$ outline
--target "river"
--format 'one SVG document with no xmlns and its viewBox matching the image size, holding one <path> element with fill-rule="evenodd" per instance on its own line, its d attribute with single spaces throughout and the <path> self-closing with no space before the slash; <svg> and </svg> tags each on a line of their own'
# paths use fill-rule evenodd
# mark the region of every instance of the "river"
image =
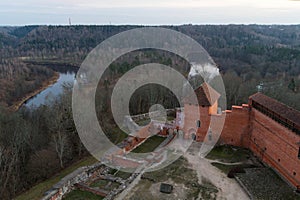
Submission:
<svg viewBox="0 0 300 200">
<path fill-rule="evenodd" d="M 31 107 L 38 107 L 42 105 L 47 105 L 52 98 L 54 97 L 54 98 L 63 93 L 63 85 L 66 83 L 71 83 L 73 84 L 77 70 L 78 69 L 70 68 L 72 67 L 68 67 L 63 69 L 61 69 L 55 68 L 55 72 L 56 70 L 59 74 L 59 78 L 56 83 L 50 86 L 38 94 L 34 96 L 28 100 L 22 105 L 30 108 Z"/>
</svg>

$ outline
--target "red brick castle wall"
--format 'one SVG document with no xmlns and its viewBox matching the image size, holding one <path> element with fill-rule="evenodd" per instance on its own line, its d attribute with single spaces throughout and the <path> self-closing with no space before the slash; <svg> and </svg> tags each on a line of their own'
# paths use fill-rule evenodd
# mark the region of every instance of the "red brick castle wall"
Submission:
<svg viewBox="0 0 300 200">
<path fill-rule="evenodd" d="M 232 106 L 232 110 L 228 110 L 220 114 L 210 112 L 210 108 L 213 102 L 209 105 L 204 106 L 202 105 L 184 104 L 184 126 L 183 128 L 186 138 L 190 138 L 196 135 L 196 141 L 203 141 L 208 132 L 210 121 L 217 120 L 221 117 L 225 117 L 225 123 L 218 141 L 219 144 L 228 144 L 248 148 L 262 161 L 274 169 L 292 185 L 300 188 L 300 135 L 295 132 L 299 124 L 298 117 L 300 113 L 286 106 L 286 111 L 279 110 L 279 114 L 277 107 L 285 108 L 281 103 L 271 99 L 261 94 L 250 96 L 249 104 L 244 104 L 241 106 Z M 252 97 L 254 98 L 266 108 L 266 112 L 274 114 L 274 116 L 284 120 L 290 127 L 290 129 L 273 119 L 259 111 L 252 106 Z M 201 127 L 197 128 L 197 121 L 201 120 Z M 269 101 L 273 104 L 269 109 Z M 200 116 L 194 111 L 200 111 Z M 211 129 L 212 133 L 219 131 Z M 293 125 L 291 129 L 291 124 Z"/>
<path fill-rule="evenodd" d="M 287 128 L 278 123 L 267 116 L 252 108 L 251 115 L 251 123 L 252 131 L 250 134 L 250 138 L 249 149 L 264 162 L 273 168 L 278 172 L 294 186 L 300 186 L 300 159 L 298 158 L 299 144 L 297 144 L 300 140 L 300 136 L 296 134 Z"/>
</svg>

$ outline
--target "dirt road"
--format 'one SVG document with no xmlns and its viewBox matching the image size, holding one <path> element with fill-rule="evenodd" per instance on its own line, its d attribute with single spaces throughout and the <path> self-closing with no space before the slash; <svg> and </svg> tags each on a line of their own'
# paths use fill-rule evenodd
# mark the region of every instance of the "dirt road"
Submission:
<svg viewBox="0 0 300 200">
<path fill-rule="evenodd" d="M 250 199 L 243 189 L 241 187 L 234 179 L 230 179 L 222 172 L 218 169 L 211 165 L 209 161 L 207 159 L 198 157 L 199 148 L 201 144 L 199 143 L 194 143 L 187 152 L 184 156 L 192 165 L 193 169 L 197 171 L 198 178 L 200 181 L 204 179 L 208 180 L 219 189 L 217 199 L 224 200 L 222 199 L 233 200 L 246 200 Z"/>
</svg>

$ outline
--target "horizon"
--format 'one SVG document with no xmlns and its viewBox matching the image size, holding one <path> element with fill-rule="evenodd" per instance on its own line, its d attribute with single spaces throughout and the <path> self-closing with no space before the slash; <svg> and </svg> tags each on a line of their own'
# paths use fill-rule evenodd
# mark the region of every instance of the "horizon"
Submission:
<svg viewBox="0 0 300 200">
<path fill-rule="evenodd" d="M 113 0 L 108 2 L 103 0 L 88 0 L 90 1 L 78 0 L 73 1 L 69 0 L 45 0 L 41 2 L 37 0 L 28 0 L 26 3 L 21 0 L 16 0 L 12 2 L 0 2 L 0 26 L 7 26 L 40 25 L 68 25 L 71 17 L 72 24 L 95 25 L 122 25 L 126 24 L 135 25 L 172 25 L 193 24 L 197 25 L 208 24 L 226 24 L 264 24 L 268 25 L 273 24 L 285 25 L 300 24 L 300 0 L 265 0 L 261 1 L 257 0 L 209 0 L 188 0 L 184 1 L 180 0 L 151 0 L 140 1 L 134 0 Z"/>
<path fill-rule="evenodd" d="M 300 194 L 300 0 L 108 0 L 21 0 L 7 1 L 1 0 L 0 6 L 0 200 L 23 199 L 67 200 L 94 199 L 239 199 L 243 200 L 258 199 L 277 199 L 296 200 Z"/>
<path fill-rule="evenodd" d="M 132 24 L 128 23 L 112 24 L 87 24 L 89 23 L 83 24 L 35 24 L 18 24 L 14 25 L 8 24 L 0 24 L 0 27 L 15 27 L 34 26 L 63 26 L 67 27 L 76 26 L 146 26 L 144 27 L 151 26 L 157 27 L 166 26 L 231 26 L 229 25 L 236 26 L 284 26 L 300 26 L 300 22 L 298 23 L 250 23 L 201 23 L 177 24 Z"/>
</svg>

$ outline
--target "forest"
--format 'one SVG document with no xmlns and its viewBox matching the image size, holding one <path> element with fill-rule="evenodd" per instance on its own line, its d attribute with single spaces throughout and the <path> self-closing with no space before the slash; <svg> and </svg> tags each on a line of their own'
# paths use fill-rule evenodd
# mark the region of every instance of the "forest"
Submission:
<svg viewBox="0 0 300 200">
<path fill-rule="evenodd" d="M 296 25 L 291 25 L 287 26 L 281 25 L 184 25 L 180 26 L 163 26 L 186 34 L 200 43 L 208 52 L 217 64 L 223 76 L 227 94 L 228 108 L 232 105 L 247 102 L 247 97 L 257 91 L 256 86 L 262 83 L 263 87 L 265 93 L 297 109 L 300 109 L 299 102 L 294 99 L 299 99 L 300 49 L 300 26 Z M 141 26 L 79 26 L 36 26 L 14 27 L 0 27 L 0 83 L 1 89 L 0 102 L 5 105 L 9 105 L 17 98 L 25 94 L 30 90 L 39 87 L 40 82 L 51 76 L 51 72 L 43 67 L 39 69 L 32 70 L 25 61 L 32 60 L 38 62 L 42 65 L 47 62 L 62 63 L 75 66 L 79 66 L 89 52 L 101 42 L 107 38 L 120 32 L 139 27 Z M 27 82 L 27 87 L 16 87 L 19 83 L 17 82 Z M 137 64 L 137 61 L 127 61 L 123 63 L 125 67 L 129 64 Z M 170 63 L 170 60 L 162 60 L 163 63 Z"/>
<path fill-rule="evenodd" d="M 79 67 L 89 52 L 101 42 L 111 36 L 123 31 L 141 26 L 25 26 L 23 27 L 0 27 L 0 193 L 1 199 L 11 199 L 38 183 L 50 177 L 71 164 L 88 155 L 78 136 L 72 117 L 71 101 L 72 85 L 65 85 L 63 94 L 51 100 L 51 104 L 32 109 L 21 108 L 17 113 L 6 109 L 19 99 L 40 87 L 42 83 L 54 75 L 55 68 L 50 66 L 62 67 L 67 66 Z M 257 91 L 258 85 L 262 92 L 300 111 L 300 26 L 296 25 L 287 26 L 279 25 L 183 25 L 181 26 L 163 26 L 188 35 L 200 43 L 212 57 L 218 66 L 224 81 L 227 98 L 227 108 L 247 102 L 248 97 Z M 179 57 L 166 52 L 150 50 L 129 53 L 121 57 L 111 64 L 104 78 L 100 81 L 97 93 L 96 109 L 100 123 L 106 125 L 105 131 L 113 142 L 118 143 L 126 136 L 116 125 L 111 114 L 110 97 L 117 78 L 132 68 L 144 63 L 155 62 L 171 66 L 186 73 L 190 66 L 186 61 Z M 171 92 L 164 88 L 157 85 L 147 85 L 138 90 L 134 95 L 130 103 L 130 112 L 134 114 L 146 112 L 153 103 L 160 103 L 169 108 L 176 107 L 178 103 Z"/>
</svg>

